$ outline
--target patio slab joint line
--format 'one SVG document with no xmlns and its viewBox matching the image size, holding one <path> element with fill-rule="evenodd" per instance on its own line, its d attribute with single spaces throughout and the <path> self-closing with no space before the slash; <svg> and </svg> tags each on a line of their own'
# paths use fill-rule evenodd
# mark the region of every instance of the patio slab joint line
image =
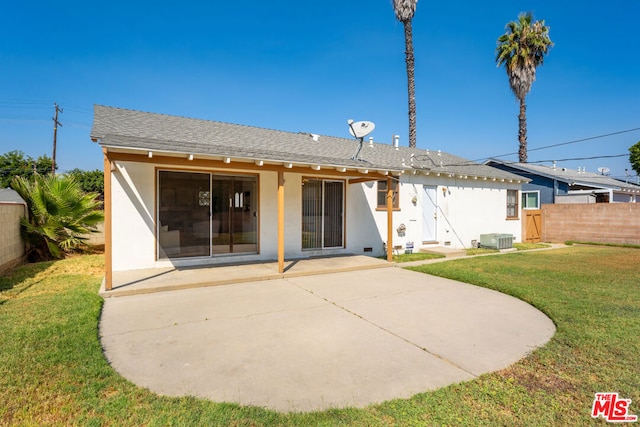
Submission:
<svg viewBox="0 0 640 427">
<path fill-rule="evenodd" d="M 307 292 L 316 297 L 321 299 L 338 308 L 387 333 L 417 348 L 423 352 L 435 357 L 468 374 L 475 378 L 479 376 L 460 366 L 454 362 L 415 343 L 406 338 L 371 321 L 339 304 L 324 297 L 316 294 L 311 290 L 285 279 L 286 282 Z"/>
</svg>

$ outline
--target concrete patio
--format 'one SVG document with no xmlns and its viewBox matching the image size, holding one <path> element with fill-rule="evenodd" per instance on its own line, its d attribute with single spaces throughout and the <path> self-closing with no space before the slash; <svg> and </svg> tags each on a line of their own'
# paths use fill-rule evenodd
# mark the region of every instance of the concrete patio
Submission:
<svg viewBox="0 0 640 427">
<path fill-rule="evenodd" d="M 259 406 L 285 412 L 311 411 L 351 406 L 361 407 L 395 398 L 408 398 L 418 393 L 473 379 L 484 373 L 505 368 L 547 342 L 556 331 L 553 322 L 537 309 L 515 298 L 483 288 L 398 268 L 382 268 L 326 274 L 303 275 L 303 265 L 317 271 L 321 264 L 327 269 L 337 268 L 337 258 L 295 263 L 290 269 L 288 277 L 218 286 L 209 286 L 170 292 L 156 292 L 149 294 L 105 299 L 100 324 L 100 335 L 106 357 L 117 371 L 132 382 L 162 395 L 199 397 L 217 401 Z M 260 265 L 256 274 L 273 274 L 266 265 Z M 170 272 L 148 280 L 170 277 Z M 344 268 L 354 259 L 342 259 Z M 210 273 L 220 276 L 220 269 L 211 269 Z"/>
<path fill-rule="evenodd" d="M 360 255 L 347 255 L 343 256 L 317 257 L 285 261 L 284 273 L 278 273 L 278 262 L 251 263 L 216 265 L 209 265 L 194 267 L 174 267 L 121 271 L 113 272 L 113 281 L 112 290 L 106 292 L 103 285 L 98 293 L 104 297 L 114 297 L 220 285 L 287 278 L 321 274 L 354 271 L 376 268 L 386 268 L 396 265 L 378 258 Z"/>
</svg>

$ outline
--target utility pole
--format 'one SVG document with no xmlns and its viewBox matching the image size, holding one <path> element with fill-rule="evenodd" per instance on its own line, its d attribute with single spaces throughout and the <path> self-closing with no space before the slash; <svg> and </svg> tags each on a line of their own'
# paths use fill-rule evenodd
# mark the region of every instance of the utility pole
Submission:
<svg viewBox="0 0 640 427">
<path fill-rule="evenodd" d="M 52 175 L 55 175 L 56 163 L 56 154 L 57 134 L 57 127 L 62 125 L 58 120 L 58 112 L 62 113 L 63 109 L 59 107 L 58 103 L 54 103 L 55 111 L 55 115 L 53 119 L 54 123 L 53 144 L 52 170 Z"/>
</svg>

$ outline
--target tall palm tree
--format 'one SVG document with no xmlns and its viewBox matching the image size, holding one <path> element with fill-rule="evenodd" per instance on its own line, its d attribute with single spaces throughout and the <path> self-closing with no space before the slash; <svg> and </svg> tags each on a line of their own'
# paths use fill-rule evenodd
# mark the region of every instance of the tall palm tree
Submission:
<svg viewBox="0 0 640 427">
<path fill-rule="evenodd" d="M 40 175 L 35 173 L 32 180 L 17 176 L 12 180 L 12 186 L 27 203 L 28 217 L 21 218 L 21 230 L 22 238 L 28 246 L 28 257 L 34 260 L 42 260 L 60 258 L 64 257 L 65 252 L 76 250 L 81 247 L 87 239 L 85 235 L 96 230 L 97 224 L 103 221 L 104 217 L 101 209 L 101 203 L 96 199 L 97 193 L 84 193 L 75 178 L 68 176 Z"/>
<path fill-rule="evenodd" d="M 549 27 L 544 25 L 544 20 L 534 22 L 532 12 L 520 14 L 517 21 L 511 21 L 506 26 L 506 33 L 500 36 L 497 41 L 496 56 L 497 67 L 504 65 L 508 76 L 511 89 L 520 103 L 519 122 L 519 162 L 527 162 L 527 140 L 526 107 L 525 99 L 536 77 L 536 68 L 543 64 L 544 58 L 548 51 L 553 45 L 549 37 Z"/>
<path fill-rule="evenodd" d="M 412 21 L 417 5 L 418 0 L 393 0 L 393 6 L 396 17 L 399 21 L 403 23 L 405 36 L 405 55 L 408 83 L 408 105 L 409 127 L 409 146 L 415 148 L 416 146 L 416 114 L 415 91 L 415 64 L 412 37 Z"/>
</svg>

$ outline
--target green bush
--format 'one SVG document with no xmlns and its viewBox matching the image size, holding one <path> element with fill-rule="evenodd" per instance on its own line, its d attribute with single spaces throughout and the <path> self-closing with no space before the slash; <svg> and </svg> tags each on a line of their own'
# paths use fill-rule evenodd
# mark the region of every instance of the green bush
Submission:
<svg viewBox="0 0 640 427">
<path fill-rule="evenodd" d="M 28 247 L 27 254 L 30 260 L 43 260 L 63 258 L 65 253 L 82 249 L 86 241 L 85 235 L 96 230 L 96 225 L 103 221 L 104 217 L 95 193 L 85 193 L 73 176 L 55 176 L 51 175 L 43 176 L 36 174 L 30 179 L 18 176 L 12 180 L 11 185 L 27 203 L 28 216 L 21 219 L 21 235 Z"/>
<path fill-rule="evenodd" d="M 100 170 L 85 171 L 77 168 L 66 173 L 66 174 L 74 177 L 84 192 L 90 192 L 99 194 L 99 199 L 102 200 L 104 193 L 104 172 Z"/>
<path fill-rule="evenodd" d="M 14 150 L 0 155 L 0 188 L 11 186 L 12 179 L 16 176 L 20 176 L 30 178 L 37 173 L 43 175 L 51 173 L 52 169 L 52 159 L 45 155 L 40 156 L 36 159 L 26 155 L 21 150 Z"/>
</svg>

